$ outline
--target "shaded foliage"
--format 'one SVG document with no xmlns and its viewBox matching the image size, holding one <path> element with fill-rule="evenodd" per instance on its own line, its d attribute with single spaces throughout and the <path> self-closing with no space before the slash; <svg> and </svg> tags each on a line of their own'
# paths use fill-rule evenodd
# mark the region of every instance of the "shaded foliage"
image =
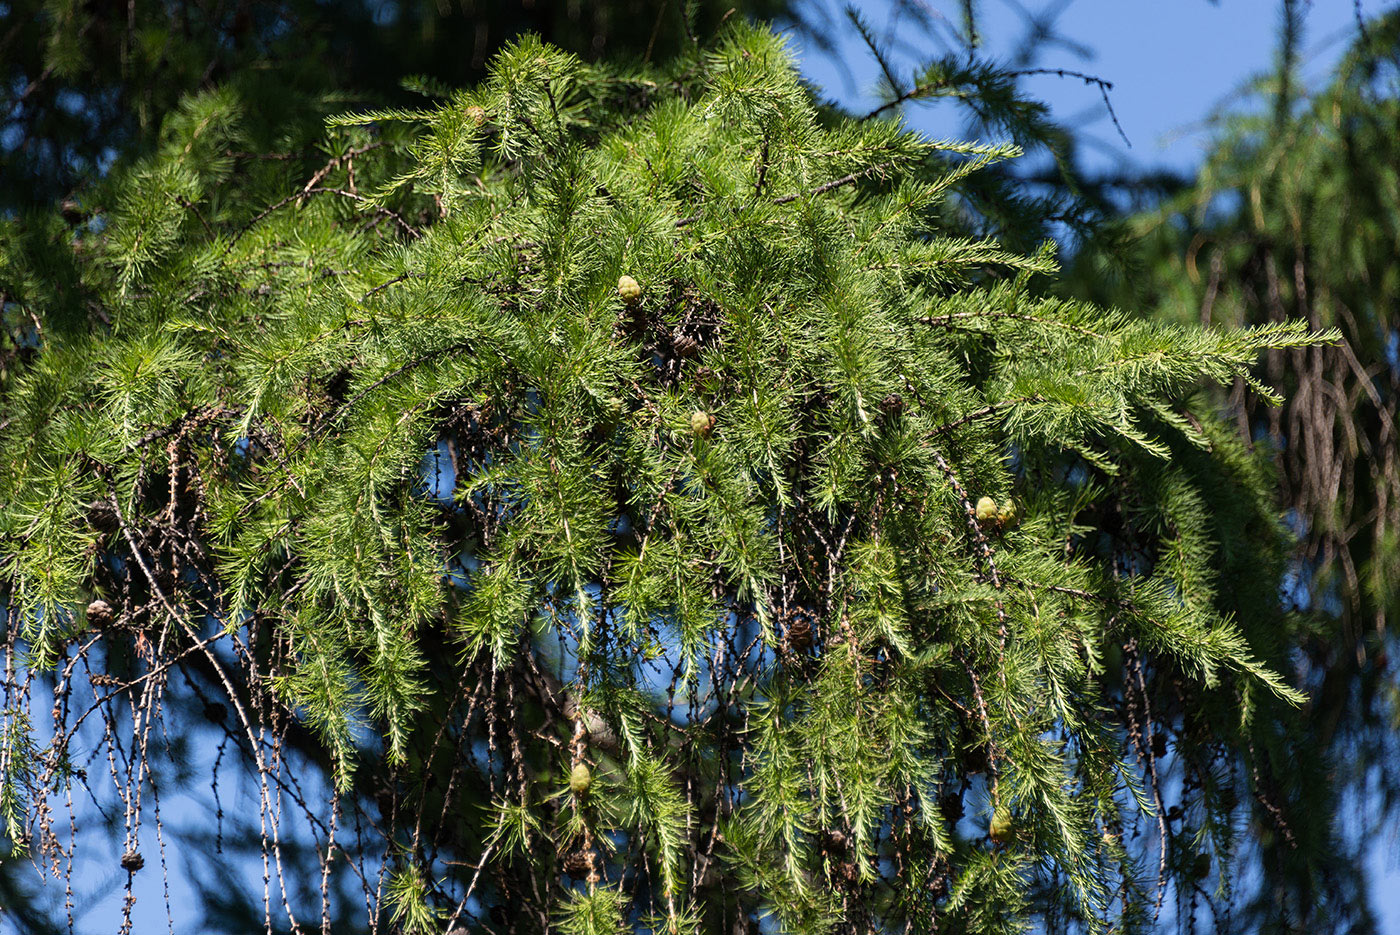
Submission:
<svg viewBox="0 0 1400 935">
<path fill-rule="evenodd" d="M 709 2 L 610 0 L 583 4 L 566 0 L 466 0 L 447 4 L 430 0 L 351 0 L 329 3 L 312 0 L 238 0 L 228 3 L 170 0 L 148 3 L 93 3 L 80 0 L 11 0 L 0 11 L 0 211 L 67 199 L 70 213 L 84 211 L 83 186 L 118 158 L 150 149 L 166 117 L 185 95 L 233 83 L 265 131 L 315 140 L 317 119 L 353 103 L 403 104 L 402 78 L 417 75 L 426 87 L 458 87 L 480 79 L 489 56 L 506 41 L 526 30 L 588 58 L 670 58 L 684 45 L 710 37 L 726 15 L 772 17 L 785 7 L 772 0 Z M 286 148 L 283 141 L 245 141 L 256 154 Z"/>
</svg>

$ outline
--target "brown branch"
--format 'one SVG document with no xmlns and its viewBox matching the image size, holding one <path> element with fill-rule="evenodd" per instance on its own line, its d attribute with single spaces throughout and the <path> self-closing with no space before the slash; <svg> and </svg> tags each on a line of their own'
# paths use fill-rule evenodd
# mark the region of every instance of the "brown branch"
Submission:
<svg viewBox="0 0 1400 935">
<path fill-rule="evenodd" d="M 838 179 L 832 180 L 807 191 L 789 194 L 774 199 L 769 203 L 776 206 L 790 203 L 804 197 L 820 195 L 838 188 L 854 183 L 863 177 L 890 167 L 894 163 L 887 162 L 851 173 Z M 676 228 L 684 228 L 699 220 L 700 215 L 696 214 L 678 219 L 675 223 Z"/>
<path fill-rule="evenodd" d="M 949 86 L 951 82 L 944 80 L 927 84 L 917 85 L 909 90 L 898 95 L 889 101 L 877 107 L 860 118 L 860 123 L 873 119 L 886 111 L 899 106 L 911 100 L 922 97 L 932 92 Z"/>
<path fill-rule="evenodd" d="M 937 426 L 929 432 L 929 436 L 939 436 L 1005 408 L 1021 403 L 1034 402 L 1044 402 L 1045 398 L 1036 393 L 1030 396 L 1020 397 L 991 404 L 970 412 L 955 420 Z"/>
<path fill-rule="evenodd" d="M 235 411 L 220 407 L 199 407 L 181 416 L 165 427 L 151 431 L 136 441 L 128 445 L 124 453 L 130 454 L 154 442 L 183 431 L 186 427 L 197 426 L 220 416 L 231 414 Z"/>
<path fill-rule="evenodd" d="M 976 311 L 968 312 L 949 313 L 945 315 L 925 316 L 916 319 L 919 323 L 929 325 L 948 325 L 951 321 L 961 319 L 1008 319 L 1061 328 L 1100 340 L 1108 341 L 1110 337 L 1087 328 L 1067 322 L 1020 313 Z"/>
</svg>

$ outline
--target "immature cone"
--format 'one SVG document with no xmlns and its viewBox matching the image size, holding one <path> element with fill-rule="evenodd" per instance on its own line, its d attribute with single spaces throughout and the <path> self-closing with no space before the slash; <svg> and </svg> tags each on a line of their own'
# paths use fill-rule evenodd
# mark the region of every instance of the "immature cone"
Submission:
<svg viewBox="0 0 1400 935">
<path fill-rule="evenodd" d="M 1209 853 L 1200 853 L 1195 858 L 1193 864 L 1193 877 L 1197 880 L 1203 880 L 1209 875 L 1211 867 L 1211 857 Z"/>
<path fill-rule="evenodd" d="M 989 827 L 989 835 L 996 844 L 1004 844 L 1011 840 L 1012 834 L 1012 818 L 1009 809 L 1003 806 L 998 806 L 994 811 Z"/>
<path fill-rule="evenodd" d="M 617 290 L 619 295 L 627 305 L 635 305 L 640 301 L 642 292 L 639 283 L 632 277 L 628 275 L 621 275 L 618 281 Z"/>
<path fill-rule="evenodd" d="M 585 763 L 580 762 L 574 765 L 570 773 L 569 784 L 572 791 L 575 795 L 582 796 L 586 794 L 591 786 L 592 780 L 591 770 Z"/>
<path fill-rule="evenodd" d="M 998 516 L 998 507 L 994 499 L 988 496 L 983 496 L 977 501 L 976 508 L 976 518 L 981 523 L 987 523 L 995 521 Z"/>
<path fill-rule="evenodd" d="M 1018 516 L 1015 503 L 1011 500 L 1007 498 L 1003 503 L 999 509 L 997 515 L 998 522 L 1003 526 L 1007 527 L 1014 526 L 1018 520 Z"/>
<path fill-rule="evenodd" d="M 711 432 L 716 422 L 714 415 L 701 410 L 695 410 L 690 417 L 690 426 L 693 435 L 697 437 L 707 437 Z"/>
</svg>

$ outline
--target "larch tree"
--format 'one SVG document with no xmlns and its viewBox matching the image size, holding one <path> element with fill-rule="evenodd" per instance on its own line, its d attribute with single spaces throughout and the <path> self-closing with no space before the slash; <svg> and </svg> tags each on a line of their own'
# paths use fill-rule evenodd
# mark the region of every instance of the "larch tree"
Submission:
<svg viewBox="0 0 1400 935">
<path fill-rule="evenodd" d="M 165 120 L 157 148 L 104 181 L 83 228 L 37 252 L 12 221 L 0 242 L 8 353 L 0 396 L 0 605 L 6 614 L 0 805 L 7 846 L 63 887 L 90 836 L 71 815 L 103 806 L 128 896 L 119 926 L 131 930 L 134 879 L 169 870 L 159 797 L 188 773 L 190 744 L 218 744 L 211 791 L 234 769 L 252 795 L 240 854 L 262 873 L 250 922 L 269 931 L 544 932 L 1140 931 L 1208 919 L 1224 931 L 1239 892 L 1277 886 L 1292 924 L 1314 932 L 1366 921 L 1333 848 L 1326 762 L 1300 753 L 1293 653 L 1308 625 L 1279 601 L 1288 546 L 1266 454 L 1249 450 L 1204 390 L 1241 381 L 1262 401 L 1280 401 L 1252 372 L 1259 355 L 1325 345 L 1337 336 L 1285 320 L 1240 329 L 1167 324 L 1042 293 L 1054 251 L 1024 255 L 964 234 L 962 185 L 1015 147 L 925 140 L 890 119 L 851 120 L 816 111 L 778 36 L 733 22 L 722 39 L 659 68 L 595 67 L 530 37 L 503 50 L 478 88 L 429 96 L 421 108 L 351 112 L 327 121 L 315 170 L 245 129 L 254 122 L 232 88 L 189 97 Z M 1289 842 L 1288 867 L 1256 866 L 1258 835 Z"/>
</svg>

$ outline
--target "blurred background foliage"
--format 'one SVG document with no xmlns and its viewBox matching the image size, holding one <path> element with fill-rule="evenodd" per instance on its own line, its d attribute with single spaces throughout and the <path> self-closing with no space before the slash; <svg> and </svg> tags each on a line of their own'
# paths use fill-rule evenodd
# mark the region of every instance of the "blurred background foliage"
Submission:
<svg viewBox="0 0 1400 935">
<path fill-rule="evenodd" d="M 404 103 L 403 78 L 423 75 L 434 87 L 464 87 L 481 78 L 488 58 L 507 40 L 527 31 L 588 59 L 667 60 L 686 42 L 710 36 L 726 15 L 772 18 L 786 12 L 782 0 L 703 0 L 696 2 L 541 0 L 242 0 L 162 0 L 150 3 L 123 3 L 110 0 L 16 0 L 0 5 L 0 60 L 6 73 L 0 95 L 0 208 L 12 210 L 65 197 L 120 157 L 130 157 L 152 147 L 164 117 L 191 91 L 231 83 L 268 127 L 286 131 L 329 112 L 367 104 Z"/>
<path fill-rule="evenodd" d="M 1272 452 L 1278 467 L 1280 506 L 1298 541 L 1283 587 L 1286 600 L 1314 621 L 1313 637 L 1296 654 L 1302 682 L 1311 691 L 1310 725 L 1345 785 L 1369 793 L 1355 816 L 1368 836 L 1384 837 L 1394 818 L 1400 785 L 1399 708 L 1393 658 L 1400 599 L 1400 444 L 1396 430 L 1400 378 L 1400 10 L 1359 24 L 1355 39 L 1326 86 L 1310 92 L 1291 76 L 1300 26 L 1289 3 L 1284 10 L 1279 70 L 1255 83 L 1235 109 L 1217 122 L 1217 139 L 1195 179 L 1125 219 L 1131 236 L 1111 248 L 1088 242 L 1059 287 L 1073 294 L 1175 320 L 1250 326 L 1294 317 L 1342 331 L 1346 341 L 1334 347 L 1268 355 L 1259 375 L 1289 397 L 1283 408 L 1256 407 L 1238 390 L 1221 402 L 1235 418 L 1240 435 Z"/>
</svg>

